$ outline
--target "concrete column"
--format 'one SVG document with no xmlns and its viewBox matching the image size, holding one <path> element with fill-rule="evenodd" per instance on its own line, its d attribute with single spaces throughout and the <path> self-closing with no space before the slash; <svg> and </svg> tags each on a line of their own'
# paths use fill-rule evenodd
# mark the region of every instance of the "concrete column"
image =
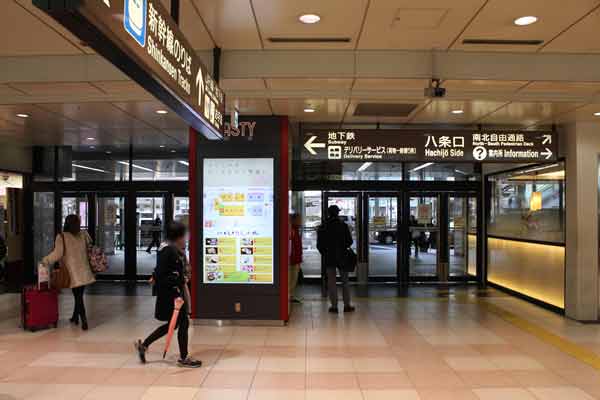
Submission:
<svg viewBox="0 0 600 400">
<path fill-rule="evenodd" d="M 581 122 L 567 125 L 563 137 L 563 144 L 567 158 L 566 173 L 566 283 L 565 302 L 566 315 L 571 318 L 582 321 L 594 321 L 599 319 L 599 303 L 598 232 L 598 193 L 599 189 L 598 170 L 598 163 L 600 152 L 600 123 Z"/>
</svg>

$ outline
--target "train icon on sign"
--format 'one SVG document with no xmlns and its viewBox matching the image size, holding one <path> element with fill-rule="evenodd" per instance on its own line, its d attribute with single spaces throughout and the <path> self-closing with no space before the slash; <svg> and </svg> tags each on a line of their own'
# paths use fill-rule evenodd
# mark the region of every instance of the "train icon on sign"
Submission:
<svg viewBox="0 0 600 400">
<path fill-rule="evenodd" d="M 136 41 L 141 47 L 145 47 L 146 37 L 147 5 L 147 0 L 124 0 L 124 28 Z"/>
</svg>

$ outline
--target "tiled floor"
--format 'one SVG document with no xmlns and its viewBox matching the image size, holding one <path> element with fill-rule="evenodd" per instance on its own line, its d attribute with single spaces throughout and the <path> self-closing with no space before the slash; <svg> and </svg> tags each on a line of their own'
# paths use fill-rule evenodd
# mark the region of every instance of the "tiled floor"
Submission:
<svg viewBox="0 0 600 400">
<path fill-rule="evenodd" d="M 600 325 L 582 325 L 495 291 L 481 292 L 471 289 L 442 290 L 419 288 L 399 294 L 387 288 L 379 291 L 370 288 L 371 297 L 356 299 L 357 313 L 350 315 L 331 315 L 327 313 L 327 304 L 314 294 L 307 294 L 303 305 L 295 306 L 292 320 L 287 327 L 194 327 L 191 339 L 193 356 L 204 360 L 204 367 L 197 370 L 182 370 L 174 366 L 176 343 L 166 361 L 161 360 L 162 342 L 152 347 L 148 365 L 139 365 L 132 350 L 133 339 L 144 336 L 158 324 L 151 318 L 154 297 L 93 294 L 86 298 L 92 327 L 87 333 L 69 325 L 63 318 L 58 329 L 32 333 L 18 329 L 18 298 L 13 295 L 0 295 L 0 399 L 120 399 L 281 400 L 427 400 L 431 399 L 532 400 L 577 400 L 600 399 L 600 371 L 581 359 L 600 357 Z M 67 317 L 71 306 L 70 296 L 65 295 L 61 302 L 62 317 Z M 516 320 L 529 323 L 527 331 Z M 578 349 L 574 357 L 568 354 L 571 348 Z"/>
</svg>

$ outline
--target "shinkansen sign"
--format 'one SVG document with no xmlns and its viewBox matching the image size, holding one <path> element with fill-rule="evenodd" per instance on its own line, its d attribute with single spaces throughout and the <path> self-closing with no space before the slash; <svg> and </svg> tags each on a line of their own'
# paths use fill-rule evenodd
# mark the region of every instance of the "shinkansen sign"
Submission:
<svg viewBox="0 0 600 400">
<path fill-rule="evenodd" d="M 548 162 L 557 160 L 557 139 L 554 132 L 527 131 L 509 131 L 487 130 L 462 132 L 458 131 L 429 131 L 355 130 L 313 130 L 304 132 L 304 144 L 301 157 L 306 160 L 361 161 L 402 161 L 471 162 L 475 161 L 486 162 Z"/>
<path fill-rule="evenodd" d="M 34 4 L 49 14 L 91 47 L 110 61 L 155 96 L 173 109 L 192 126 L 210 138 L 222 138 L 225 103 L 224 94 L 209 73 L 160 0 L 33 0 Z"/>
</svg>

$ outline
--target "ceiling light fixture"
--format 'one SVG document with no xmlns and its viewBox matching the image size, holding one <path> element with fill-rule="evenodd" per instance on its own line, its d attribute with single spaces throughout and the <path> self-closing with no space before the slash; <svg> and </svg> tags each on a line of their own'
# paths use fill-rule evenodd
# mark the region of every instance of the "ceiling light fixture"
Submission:
<svg viewBox="0 0 600 400">
<path fill-rule="evenodd" d="M 538 21 L 538 17 L 534 16 L 524 16 L 517 18 L 514 20 L 514 24 L 518 26 L 525 26 L 533 24 L 537 22 Z"/>
<path fill-rule="evenodd" d="M 177 150 L 173 149 L 169 152 L 174 153 L 176 153 L 176 151 Z"/>
<path fill-rule="evenodd" d="M 310 107 L 305 107 L 303 111 L 306 113 L 314 113 L 316 110 L 314 108 Z"/>
<path fill-rule="evenodd" d="M 93 137 L 87 137 L 87 140 L 89 141 L 93 141 L 96 139 Z"/>
<path fill-rule="evenodd" d="M 181 160 L 177 162 L 181 163 L 180 164 L 187 166 L 189 166 L 189 162 Z"/>
<path fill-rule="evenodd" d="M 464 110 L 460 109 L 454 109 L 456 110 L 452 110 L 451 113 L 456 115 L 463 114 L 464 112 Z"/>
<path fill-rule="evenodd" d="M 305 24 L 313 24 L 318 23 L 321 19 L 320 15 L 314 14 L 304 14 L 300 16 L 299 17 L 299 21 Z"/>
<path fill-rule="evenodd" d="M 168 114 L 168 111 L 166 110 L 160 109 L 155 111 L 156 113 L 161 115 Z"/>
<path fill-rule="evenodd" d="M 22 118 L 29 118 L 30 116 L 29 114 L 23 113 L 20 113 L 16 114 L 17 117 Z"/>
<path fill-rule="evenodd" d="M 415 172 L 428 167 L 434 164 L 433 162 L 429 162 L 418 166 L 412 169 L 411 172 Z"/>
<path fill-rule="evenodd" d="M 149 168 L 148 168 L 134 164 L 131 164 L 132 167 L 135 168 L 149 172 L 155 172 L 155 171 Z M 118 163 L 124 165 L 128 166 L 130 165 L 129 162 L 122 161 L 118 161 Z"/>
<path fill-rule="evenodd" d="M 165 148 L 167 146 L 163 145 L 158 146 L 161 148 Z"/>
<path fill-rule="evenodd" d="M 112 151 L 107 150 L 105 153 L 108 155 L 112 154 Z"/>
<path fill-rule="evenodd" d="M 101 169 L 95 168 L 90 167 L 78 164 L 73 163 L 72 165 L 73 167 L 88 170 L 96 172 L 105 173 L 106 173 L 106 171 Z"/>
<path fill-rule="evenodd" d="M 362 172 L 369 168 L 372 164 L 372 162 L 365 162 L 359 167 L 357 171 L 360 172 Z"/>
<path fill-rule="evenodd" d="M 594 116 L 599 117 L 600 117 L 600 112 L 596 112 L 595 111 Z"/>
</svg>

